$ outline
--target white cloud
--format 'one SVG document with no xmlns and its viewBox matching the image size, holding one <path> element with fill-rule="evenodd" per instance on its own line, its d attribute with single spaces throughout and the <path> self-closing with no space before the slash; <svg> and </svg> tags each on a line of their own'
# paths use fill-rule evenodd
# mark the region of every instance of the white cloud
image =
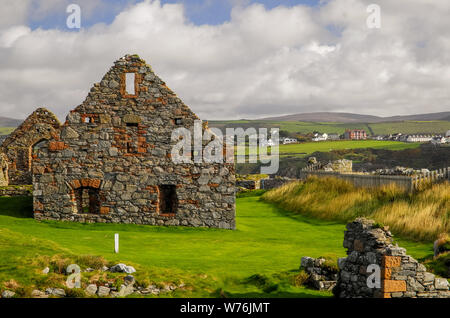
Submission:
<svg viewBox="0 0 450 318">
<path fill-rule="evenodd" d="M 83 101 L 94 82 L 98 82 L 114 61 L 127 53 L 136 53 L 143 57 L 179 96 L 202 118 L 240 118 L 314 111 L 346 111 L 384 115 L 445 111 L 450 110 L 450 23 L 447 18 L 450 13 L 450 3 L 446 0 L 377 1 L 382 11 L 382 29 L 370 29 L 366 28 L 367 6 L 372 2 L 361 0 L 331 0 L 316 8 L 304 6 L 283 7 L 267 10 L 262 5 L 234 6 L 231 21 L 217 26 L 197 26 L 188 21 L 181 4 L 168 4 L 163 6 L 157 1 L 150 0 L 129 7 L 119 14 L 111 25 L 99 24 L 79 32 L 70 32 L 62 30 L 30 30 L 25 24 L 20 12 L 9 24 L 0 25 L 0 116 L 25 117 L 37 107 L 45 106 L 56 112 L 61 119 L 72 109 Z M 51 8 L 52 0 L 42 1 L 41 15 Z M 104 3 L 96 0 L 89 10 L 93 12 Z M 17 8 L 13 8 L 10 14 L 15 15 Z"/>
</svg>

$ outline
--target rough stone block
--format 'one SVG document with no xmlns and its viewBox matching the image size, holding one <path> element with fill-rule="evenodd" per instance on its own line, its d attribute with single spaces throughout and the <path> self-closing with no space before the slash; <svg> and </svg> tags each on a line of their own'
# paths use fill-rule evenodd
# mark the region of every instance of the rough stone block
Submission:
<svg viewBox="0 0 450 318">
<path fill-rule="evenodd" d="M 397 267 L 401 266 L 401 257 L 397 256 L 385 256 L 387 255 L 383 256 L 383 267 L 390 268 Z"/>
<path fill-rule="evenodd" d="M 382 284 L 382 286 L 383 292 L 387 293 L 398 292 L 406 292 L 407 288 L 406 283 L 405 281 L 385 280 L 384 280 Z"/>
</svg>

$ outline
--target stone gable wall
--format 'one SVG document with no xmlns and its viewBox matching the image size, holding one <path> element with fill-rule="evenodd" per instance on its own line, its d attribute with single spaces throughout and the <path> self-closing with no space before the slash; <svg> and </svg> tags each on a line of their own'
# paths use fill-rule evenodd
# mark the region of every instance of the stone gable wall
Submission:
<svg viewBox="0 0 450 318">
<path fill-rule="evenodd" d="M 6 155 L 0 152 L 0 186 L 8 186 L 9 182 L 9 175 L 8 170 L 9 166 L 8 163 L 8 159 Z"/>
<path fill-rule="evenodd" d="M 199 119 L 154 73 L 149 65 L 136 56 L 128 56 L 117 61 L 100 82 L 94 85 L 85 101 L 68 115 L 59 135 L 52 139 L 40 151 L 33 167 L 34 203 L 34 214 L 36 219 L 51 219 L 84 222 L 102 222 L 215 227 L 229 229 L 235 229 L 235 176 L 234 163 L 209 163 L 175 164 L 171 159 L 171 151 L 175 143 L 171 139 L 172 130 L 183 127 L 193 132 L 194 121 Z M 127 94 L 125 86 L 125 73 L 135 73 L 136 95 Z M 95 213 L 80 211 L 80 197 L 87 196 L 85 189 L 89 190 L 89 205 L 99 209 Z M 161 204 L 176 197 L 176 211 L 160 211 Z M 172 188 L 169 200 L 164 195 L 164 188 Z M 203 131 L 209 128 L 204 124 Z"/>
<path fill-rule="evenodd" d="M 31 172 L 33 156 L 33 147 L 41 141 L 51 139 L 59 135 L 60 123 L 53 113 L 44 108 L 40 108 L 35 111 L 12 133 L 5 139 L 0 148 L 0 152 L 3 152 L 8 157 L 8 170 L 9 184 L 14 185 L 30 185 L 32 182 L 32 174 Z"/>
<path fill-rule="evenodd" d="M 388 229 L 378 227 L 373 221 L 362 218 L 348 224 L 345 233 L 343 246 L 347 249 L 347 257 L 339 260 L 339 270 L 338 282 L 334 292 L 336 296 L 343 298 L 358 297 L 381 298 L 398 298 L 409 297 L 428 298 L 432 297 L 445 298 L 450 298 L 448 279 L 435 277 L 432 273 L 427 272 L 425 266 L 407 254 L 405 249 L 392 244 L 392 236 Z M 367 267 L 372 264 L 377 264 L 381 270 L 381 281 L 380 288 L 369 288 L 367 282 L 368 277 L 373 273 L 367 271 Z"/>
</svg>

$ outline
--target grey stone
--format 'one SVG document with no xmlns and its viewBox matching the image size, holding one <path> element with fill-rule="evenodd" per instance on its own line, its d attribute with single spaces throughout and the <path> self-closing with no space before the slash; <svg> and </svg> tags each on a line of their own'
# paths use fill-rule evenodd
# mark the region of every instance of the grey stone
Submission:
<svg viewBox="0 0 450 318">
<path fill-rule="evenodd" d="M 96 284 L 91 284 L 86 287 L 85 292 L 89 295 L 94 295 L 96 294 L 98 289 Z"/>
<path fill-rule="evenodd" d="M 7 290 L 6 290 L 2 292 L 2 298 L 13 298 L 15 296 L 15 292 Z"/>
<path fill-rule="evenodd" d="M 436 278 L 435 280 L 435 284 L 434 284 L 436 289 L 439 290 L 448 290 L 449 288 L 449 284 L 447 279 L 443 278 Z"/>
<path fill-rule="evenodd" d="M 58 288 L 47 288 L 45 292 L 49 295 L 51 296 L 60 297 L 65 297 L 66 295 L 64 289 Z"/>
<path fill-rule="evenodd" d="M 46 294 L 46 293 L 39 290 L 33 290 L 31 294 L 31 297 L 34 298 L 47 298 L 50 296 Z"/>
<path fill-rule="evenodd" d="M 104 297 L 109 296 L 110 290 L 110 288 L 103 286 L 99 286 L 101 287 L 98 287 L 97 295 L 100 297 Z"/>
</svg>

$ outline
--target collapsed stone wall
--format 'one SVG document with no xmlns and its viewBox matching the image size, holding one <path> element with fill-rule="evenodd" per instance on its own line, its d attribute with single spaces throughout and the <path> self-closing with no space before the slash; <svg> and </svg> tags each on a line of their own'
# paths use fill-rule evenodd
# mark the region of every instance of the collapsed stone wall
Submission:
<svg viewBox="0 0 450 318">
<path fill-rule="evenodd" d="M 276 188 L 283 186 L 283 185 L 297 180 L 289 178 L 283 177 L 274 177 L 276 178 L 264 179 L 260 180 L 260 188 L 266 190 L 268 190 Z"/>
<path fill-rule="evenodd" d="M 241 188 L 252 190 L 260 189 L 260 180 L 239 180 L 237 181 L 236 182 L 236 187 Z"/>
<path fill-rule="evenodd" d="M 27 196 L 32 196 L 32 186 L 30 185 L 24 185 L 20 186 L 10 186 L 0 187 L 0 197 L 4 196 L 6 197 Z"/>
<path fill-rule="evenodd" d="M 345 232 L 343 245 L 347 250 L 347 257 L 339 259 L 338 265 L 340 270 L 337 284 L 334 290 L 335 295 L 342 298 L 359 297 L 391 298 L 412 297 L 427 298 L 431 297 L 446 298 L 450 297 L 449 285 L 447 279 L 435 277 L 432 273 L 427 272 L 425 266 L 407 254 L 405 249 L 392 244 L 392 235 L 387 228 L 382 228 L 376 225 L 374 221 L 360 218 L 353 222 L 349 223 Z M 372 264 L 378 265 L 381 271 L 381 279 L 379 288 L 370 288 L 367 281 L 372 271 L 367 272 L 367 267 Z"/>
<path fill-rule="evenodd" d="M 338 275 L 338 271 L 337 268 L 327 266 L 325 258 L 317 258 L 317 259 L 305 256 L 301 258 L 301 266 L 309 276 L 305 283 L 310 286 L 318 290 L 331 290 L 335 287 Z"/>
<path fill-rule="evenodd" d="M 4 140 L 0 148 L 0 152 L 3 152 L 8 157 L 8 174 L 9 184 L 14 185 L 30 185 L 32 182 L 32 161 L 35 156 L 36 148 L 40 142 L 51 139 L 59 135 L 60 123 L 54 114 L 45 108 L 38 108 L 15 130 Z"/>
<path fill-rule="evenodd" d="M 142 59 L 134 55 L 127 55 L 116 62 L 99 83 L 95 83 L 84 102 L 69 113 L 60 133 L 42 147 L 33 163 L 34 215 L 35 219 L 50 219 L 83 222 L 128 223 L 159 225 L 173 225 L 215 227 L 229 229 L 235 229 L 235 168 L 225 155 L 221 163 L 196 162 L 176 163 L 171 159 L 172 150 L 179 141 L 170 139 L 175 129 L 184 128 L 194 137 L 194 122 L 199 119 L 165 84 Z M 134 88 L 128 88 L 126 79 L 129 74 L 134 75 Z M 208 132 L 213 136 L 206 124 L 198 129 L 200 133 Z"/>
</svg>

